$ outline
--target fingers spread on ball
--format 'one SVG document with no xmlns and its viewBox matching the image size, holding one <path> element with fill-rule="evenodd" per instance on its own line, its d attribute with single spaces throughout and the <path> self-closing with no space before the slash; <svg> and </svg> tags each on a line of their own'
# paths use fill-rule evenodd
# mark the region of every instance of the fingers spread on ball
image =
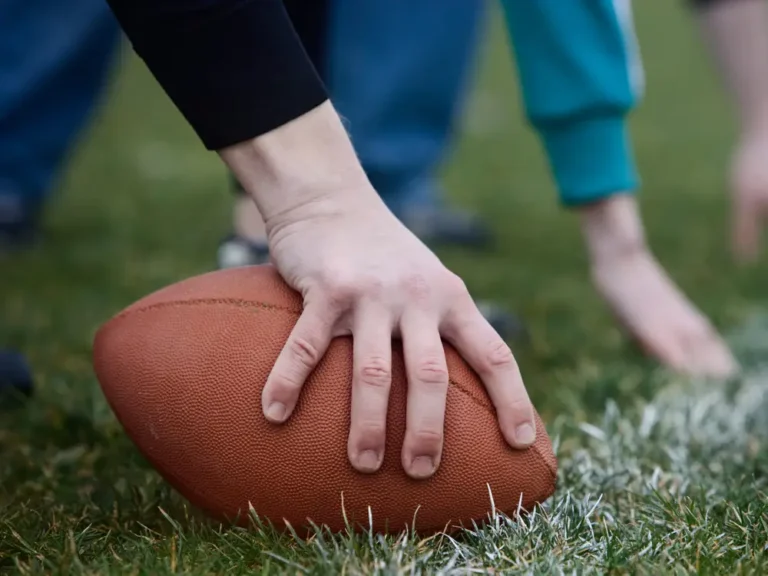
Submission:
<svg viewBox="0 0 768 576">
<path fill-rule="evenodd" d="M 402 463 L 407 475 L 417 479 L 428 478 L 434 474 L 440 463 L 443 445 L 445 412 L 449 379 L 445 353 L 435 320 L 420 312 L 411 312 L 405 314 L 401 321 L 401 332 L 408 385 L 405 440 L 402 449 Z"/>
<path fill-rule="evenodd" d="M 375 305 L 362 305 L 355 314 L 353 336 L 353 380 L 351 400 L 351 420 L 348 441 L 348 456 L 354 468 L 363 473 L 375 472 L 381 465 L 384 455 L 387 411 L 392 378 L 392 357 L 391 347 L 392 329 L 390 315 L 386 308 Z"/>
<path fill-rule="evenodd" d="M 325 354 L 331 339 L 334 321 L 333 311 L 326 306 L 318 303 L 309 305 L 304 309 L 280 354 L 268 378 L 262 393 L 262 406 L 265 417 L 272 423 L 283 423 L 291 414 L 298 400 L 302 388 L 306 380 Z"/>
<path fill-rule="evenodd" d="M 499 423 L 503 436 L 512 447 L 523 449 L 534 443 L 536 435 L 536 428 L 533 407 L 525 387 L 516 361 L 509 347 L 477 309 L 476 305 L 469 299 L 465 303 L 456 309 L 446 320 L 443 327 L 444 337 L 455 346 L 460 355 L 464 358 L 481 378 L 496 410 Z"/>
</svg>

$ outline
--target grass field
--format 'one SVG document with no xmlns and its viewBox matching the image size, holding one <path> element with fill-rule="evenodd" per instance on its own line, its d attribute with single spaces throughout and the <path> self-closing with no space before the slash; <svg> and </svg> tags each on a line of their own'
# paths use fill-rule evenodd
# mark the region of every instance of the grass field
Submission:
<svg viewBox="0 0 768 576">
<path fill-rule="evenodd" d="M 515 76 L 499 21 L 494 21 L 461 140 L 444 176 L 454 200 L 478 210 L 492 221 L 501 241 L 494 253 L 441 252 L 449 266 L 464 276 L 474 295 L 501 299 L 526 318 L 532 337 L 515 348 L 531 393 L 556 442 L 560 464 L 559 493 L 523 522 L 497 517 L 485 528 L 423 542 L 407 534 L 397 538 L 321 534 L 307 543 L 263 530 L 226 530 L 195 516 L 140 457 L 104 403 L 91 369 L 90 350 L 94 329 L 112 314 L 154 289 L 213 267 L 216 242 L 228 231 L 230 202 L 224 170 L 214 155 L 208 155 L 141 65 L 128 57 L 111 91 L 108 105 L 77 153 L 47 218 L 45 241 L 31 251 L 2 261 L 0 344 L 16 346 L 29 355 L 39 380 L 39 394 L 26 408 L 0 413 L 0 573 L 139 574 L 335 573 L 366 574 L 441 572 L 570 573 L 765 572 L 768 541 L 768 407 L 763 390 L 768 379 L 768 316 L 762 316 L 768 266 L 738 269 L 730 262 L 726 243 L 728 202 L 724 184 L 735 127 L 682 1 L 644 0 L 634 7 L 647 71 L 647 97 L 633 119 L 633 132 L 643 179 L 642 203 L 652 246 L 680 284 L 729 337 L 747 368 L 743 378 L 728 384 L 680 381 L 659 371 L 627 343 L 592 290 L 574 217 L 558 208 L 538 143 L 522 121 Z"/>
</svg>

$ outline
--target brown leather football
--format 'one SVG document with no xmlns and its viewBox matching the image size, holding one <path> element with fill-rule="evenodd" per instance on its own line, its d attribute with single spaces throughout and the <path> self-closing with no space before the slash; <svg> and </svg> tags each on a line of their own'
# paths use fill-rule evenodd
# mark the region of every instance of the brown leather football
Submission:
<svg viewBox="0 0 768 576">
<path fill-rule="evenodd" d="M 272 266 L 256 266 L 208 273 L 166 287 L 138 301 L 106 323 L 97 333 L 94 344 L 94 368 L 109 403 L 128 435 L 158 472 L 193 504 L 215 518 L 247 524 L 250 504 L 259 516 L 281 527 L 286 519 L 294 528 L 307 527 L 308 519 L 337 531 L 346 529 L 344 514 L 356 530 L 369 527 L 369 506 L 374 531 L 390 532 L 413 526 L 422 534 L 485 521 L 492 510 L 489 488 L 497 510 L 513 515 L 520 505 L 525 511 L 554 492 L 557 465 L 550 441 L 537 413 L 537 442 L 526 451 L 509 448 L 499 430 L 494 410 L 478 377 L 449 345 L 445 346 L 450 377 L 446 411 L 444 451 L 439 469 L 429 480 L 413 480 L 403 471 L 400 455 L 405 431 L 406 381 L 402 352 L 397 341 L 393 342 L 393 376 L 387 421 L 386 452 L 380 471 L 367 475 L 354 470 L 347 457 L 352 368 L 351 337 L 337 337 L 303 388 L 296 410 L 284 425 L 270 424 L 262 414 L 261 392 L 267 378 L 302 309 L 302 297 L 285 284 Z"/>
</svg>

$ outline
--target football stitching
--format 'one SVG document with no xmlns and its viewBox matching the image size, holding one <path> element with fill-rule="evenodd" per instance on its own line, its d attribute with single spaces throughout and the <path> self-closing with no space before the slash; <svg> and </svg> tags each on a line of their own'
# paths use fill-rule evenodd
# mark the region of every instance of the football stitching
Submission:
<svg viewBox="0 0 768 576">
<path fill-rule="evenodd" d="M 230 298 L 199 298 L 182 301 L 171 301 L 161 302 L 123 311 L 114 317 L 110 323 L 135 313 L 143 313 L 157 309 L 183 306 L 202 305 L 225 305 L 246 308 L 255 308 L 287 312 L 299 315 L 303 309 L 292 308 L 254 301 Z M 449 377 L 449 384 L 453 386 L 460 391 L 474 403 L 495 415 L 495 410 L 491 409 L 475 397 L 471 392 Z M 554 481 L 557 476 L 557 462 L 555 457 L 555 467 L 550 466 L 548 458 L 544 456 L 538 444 L 534 443 L 531 448 L 535 450 L 539 457 L 544 463 Z"/>
</svg>

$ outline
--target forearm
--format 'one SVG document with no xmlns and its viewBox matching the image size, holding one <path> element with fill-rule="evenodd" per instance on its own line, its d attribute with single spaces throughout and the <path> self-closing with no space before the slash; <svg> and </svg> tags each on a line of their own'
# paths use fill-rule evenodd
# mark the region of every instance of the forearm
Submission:
<svg viewBox="0 0 768 576">
<path fill-rule="evenodd" d="M 710 49 L 723 81 L 737 106 L 740 120 L 746 131 L 768 128 L 768 3 L 764 0 L 698 0 L 695 4 L 701 31 Z"/>
<path fill-rule="evenodd" d="M 221 150 L 220 154 L 243 187 L 254 198 L 269 231 L 279 222 L 298 219 L 307 211 L 317 215 L 325 210 L 352 209 L 360 202 L 378 202 L 378 197 L 370 186 L 342 124 L 329 100 L 322 105 L 281 127 L 259 137 Z"/>
</svg>

